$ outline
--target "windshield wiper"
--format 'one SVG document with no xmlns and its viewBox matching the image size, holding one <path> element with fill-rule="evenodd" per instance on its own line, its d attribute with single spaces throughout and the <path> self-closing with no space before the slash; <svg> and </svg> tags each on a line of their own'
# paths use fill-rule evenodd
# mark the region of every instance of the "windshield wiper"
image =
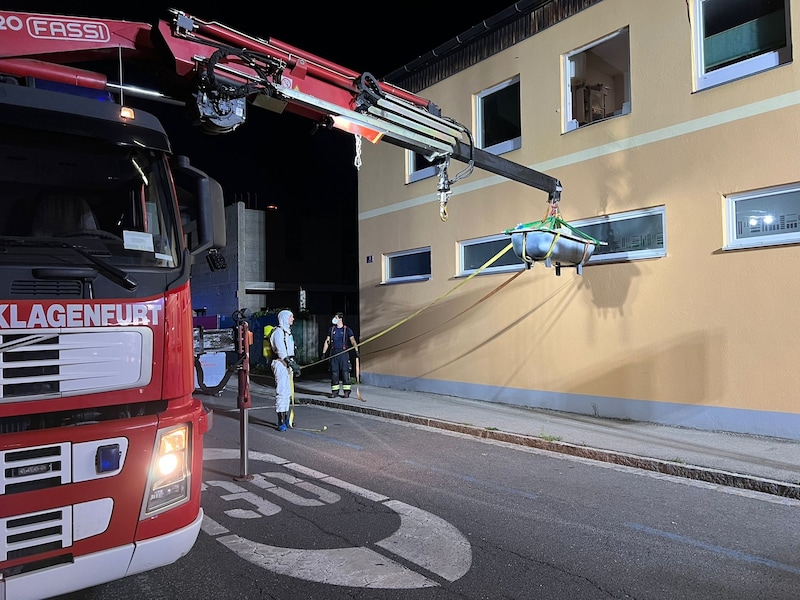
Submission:
<svg viewBox="0 0 800 600">
<path fill-rule="evenodd" d="M 93 255 L 84 248 L 70 243 L 50 241 L 35 241 L 2 237 L 0 240 L 0 246 L 12 247 L 55 248 L 65 248 L 73 250 L 94 264 L 102 274 L 112 281 L 130 291 L 135 290 L 138 286 L 138 282 L 134 279 L 126 272 Z"/>
</svg>

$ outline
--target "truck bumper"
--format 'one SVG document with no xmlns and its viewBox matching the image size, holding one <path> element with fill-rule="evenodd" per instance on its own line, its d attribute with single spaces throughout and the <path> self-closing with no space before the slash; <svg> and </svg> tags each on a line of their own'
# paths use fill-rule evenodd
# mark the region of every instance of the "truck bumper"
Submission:
<svg viewBox="0 0 800 600">
<path fill-rule="evenodd" d="M 204 515 L 202 508 L 196 519 L 184 528 L 159 537 L 150 539 L 134 544 L 117 547 L 77 558 L 74 562 L 5 578 L 0 577 L 0 600 L 38 600 L 68 593 L 117 580 L 123 577 L 170 564 L 187 554 L 195 543 L 200 530 Z"/>
</svg>

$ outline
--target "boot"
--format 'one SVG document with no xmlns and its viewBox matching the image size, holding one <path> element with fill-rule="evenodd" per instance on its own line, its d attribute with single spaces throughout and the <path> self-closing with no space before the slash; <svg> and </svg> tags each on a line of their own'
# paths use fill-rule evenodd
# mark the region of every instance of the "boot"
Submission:
<svg viewBox="0 0 800 600">
<path fill-rule="evenodd" d="M 344 392 L 344 396 L 345 398 L 349 398 L 351 393 L 351 390 L 345 390 Z"/>
<path fill-rule="evenodd" d="M 290 414 L 288 411 L 283 413 L 284 417 L 284 423 L 287 428 L 291 428 L 290 418 Z"/>
<path fill-rule="evenodd" d="M 287 430 L 286 417 L 286 412 L 277 412 L 278 426 L 278 431 L 282 432 Z"/>
</svg>

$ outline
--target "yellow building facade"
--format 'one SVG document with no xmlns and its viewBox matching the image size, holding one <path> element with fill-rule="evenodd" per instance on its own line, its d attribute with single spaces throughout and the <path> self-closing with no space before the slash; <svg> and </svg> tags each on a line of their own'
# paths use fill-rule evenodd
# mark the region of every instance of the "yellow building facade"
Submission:
<svg viewBox="0 0 800 600">
<path fill-rule="evenodd" d="M 800 439 L 799 309 L 800 287 L 800 68 L 792 60 L 792 38 L 800 29 L 800 2 L 744 0 L 609 0 L 586 2 L 567 16 L 573 2 L 553 0 L 524 17 L 528 29 L 540 12 L 561 7 L 566 17 L 413 93 L 440 105 L 443 114 L 470 128 L 480 146 L 511 135 L 512 146 L 496 145 L 502 157 L 557 178 L 564 188 L 558 206 L 562 219 L 604 242 L 582 269 L 556 269 L 538 261 L 529 269 L 520 262 L 479 270 L 473 260 L 510 241 L 507 229 L 543 218 L 549 207 L 543 191 L 477 169 L 453 184 L 446 215 L 441 215 L 436 175 L 416 164 L 408 151 L 385 143 L 362 146 L 359 176 L 359 269 L 362 378 L 364 383 L 586 414 L 699 428 Z M 486 121 L 516 107 L 510 134 L 500 126 L 492 131 Z M 466 166 L 453 162 L 450 176 Z"/>
</svg>

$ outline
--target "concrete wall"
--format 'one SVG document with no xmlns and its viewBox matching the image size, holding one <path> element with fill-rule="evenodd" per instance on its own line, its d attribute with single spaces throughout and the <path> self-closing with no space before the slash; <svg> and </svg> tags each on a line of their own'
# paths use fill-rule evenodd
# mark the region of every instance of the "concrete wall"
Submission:
<svg viewBox="0 0 800 600">
<path fill-rule="evenodd" d="M 225 207 L 227 246 L 219 252 L 225 257 L 228 268 L 212 272 L 203 256 L 197 258 L 192 270 L 192 303 L 194 309 L 205 308 L 207 315 L 223 315 L 227 318 L 235 311 L 245 307 L 255 313 L 264 306 L 266 300 L 264 294 L 245 294 L 247 281 L 264 281 L 266 270 L 264 211 L 246 209 L 244 203 L 238 202 Z"/>
<path fill-rule="evenodd" d="M 442 107 L 443 114 L 474 128 L 472 94 L 520 74 L 523 146 L 505 157 L 557 177 L 565 187 L 559 209 L 568 221 L 665 205 L 667 253 L 663 258 L 586 266 L 581 276 L 568 269 L 559 277 L 540 264 L 520 274 L 480 275 L 466 282 L 457 278 L 457 241 L 494 234 L 543 217 L 547 199 L 544 193 L 478 170 L 455 186 L 446 222 L 440 221 L 435 178 L 405 185 L 404 151 L 388 144 L 363 145 L 364 163 L 359 175 L 360 299 L 363 380 L 367 383 L 612 417 L 800 439 L 798 346 L 800 281 L 794 274 L 800 263 L 800 246 L 791 245 L 723 252 L 725 219 L 723 195 L 798 181 L 800 158 L 800 67 L 796 62 L 700 92 L 693 91 L 692 31 L 685 2 L 606 0 L 420 93 Z M 632 110 L 627 114 L 563 134 L 561 56 L 623 27 L 630 27 Z M 429 281 L 382 286 L 382 255 L 431 245 L 433 275 Z M 800 32 L 800 4 L 792 2 L 792 32 Z"/>
</svg>

